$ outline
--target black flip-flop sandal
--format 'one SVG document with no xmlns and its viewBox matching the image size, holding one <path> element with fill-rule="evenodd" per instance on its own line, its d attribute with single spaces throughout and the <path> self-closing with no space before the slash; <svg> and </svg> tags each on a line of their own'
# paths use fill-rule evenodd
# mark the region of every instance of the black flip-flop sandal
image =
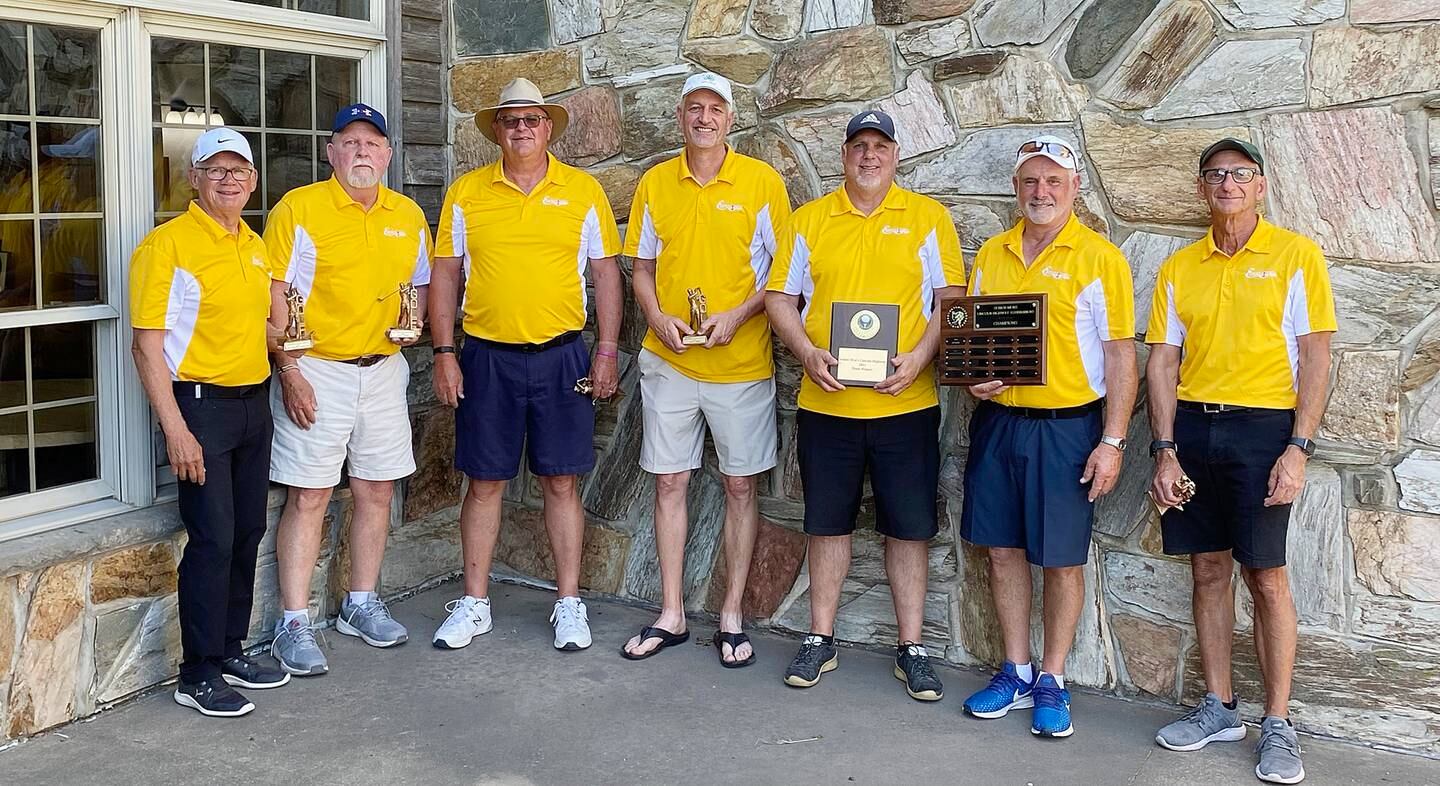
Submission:
<svg viewBox="0 0 1440 786">
<path fill-rule="evenodd" d="M 721 644 L 727 644 L 731 647 L 732 655 L 736 652 L 741 644 L 750 643 L 748 635 L 743 632 L 734 633 L 717 630 L 712 638 L 721 665 L 726 668 L 740 668 L 754 664 L 756 657 L 752 643 L 752 651 L 749 657 L 742 661 L 726 661 Z"/>
<path fill-rule="evenodd" d="M 684 643 L 690 639 L 689 630 L 678 634 L 652 626 L 646 626 L 640 632 L 640 645 L 655 637 L 661 640 L 661 644 L 647 652 L 637 655 L 627 652 L 622 644 L 621 655 L 628 660 L 642 660 L 654 656 L 666 648 Z"/>
</svg>

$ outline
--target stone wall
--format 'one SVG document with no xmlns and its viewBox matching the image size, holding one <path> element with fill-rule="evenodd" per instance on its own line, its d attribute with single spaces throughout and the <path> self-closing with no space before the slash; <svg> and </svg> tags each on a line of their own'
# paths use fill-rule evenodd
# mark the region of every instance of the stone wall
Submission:
<svg viewBox="0 0 1440 786">
<path fill-rule="evenodd" d="M 1440 754 L 1440 369 L 1440 236 L 1440 2 L 1368 0 L 849 0 L 451 0 L 456 50 L 451 70 L 453 176 L 494 159 L 498 151 L 476 133 L 470 118 L 512 76 L 527 75 L 568 108 L 573 122 L 554 152 L 599 176 L 623 220 L 639 174 L 681 146 L 672 111 L 685 75 L 712 68 L 737 83 L 736 147 L 776 166 L 797 205 L 835 187 L 841 178 L 838 149 L 845 119 L 863 106 L 880 106 L 895 115 L 901 137 L 901 182 L 949 205 L 968 253 L 1014 220 L 1010 162 L 1021 138 L 1048 131 L 1080 144 L 1085 157 L 1081 218 L 1122 246 L 1135 272 L 1137 309 L 1143 329 L 1157 267 L 1168 254 L 1203 233 L 1206 213 L 1192 191 L 1196 156 L 1207 143 L 1228 133 L 1257 141 L 1269 155 L 1269 218 L 1316 238 L 1329 257 L 1341 324 L 1335 343 L 1334 388 L 1308 484 L 1293 516 L 1290 561 L 1302 629 L 1293 708 L 1297 722 L 1309 730 Z M 1119 490 L 1101 502 L 1087 578 L 1087 603 L 1067 673 L 1077 682 L 1123 693 L 1190 701 L 1202 690 L 1190 612 L 1189 564 L 1161 555 L 1156 517 L 1142 496 L 1152 467 L 1143 450 L 1150 438 L 1142 397 Z M 589 522 L 584 583 L 590 591 L 648 602 L 658 601 L 650 478 L 637 468 L 640 411 L 633 358 L 645 325 L 632 303 L 622 332 L 622 397 L 601 409 L 600 464 L 583 485 Z M 981 552 L 956 542 L 969 401 L 954 390 L 945 396 L 942 532 L 932 545 L 925 639 L 955 664 L 989 665 L 1002 655 Z M 746 611 L 769 626 L 803 632 L 808 618 L 799 479 L 794 465 L 794 398 L 801 371 L 778 346 L 782 466 L 762 479 L 762 523 Z M 845 640 L 880 645 L 894 641 L 891 601 L 868 498 L 836 631 Z M 693 609 L 715 611 L 727 569 L 720 537 L 723 492 L 712 464 L 693 483 L 685 585 Z M 552 574 L 533 480 L 523 476 L 511 485 L 500 558 L 514 573 L 543 580 Z M 1236 670 L 1248 713 L 1262 696 L 1249 639 L 1249 597 L 1240 585 Z M 435 415 L 436 438 L 449 439 L 444 413 Z"/>
</svg>

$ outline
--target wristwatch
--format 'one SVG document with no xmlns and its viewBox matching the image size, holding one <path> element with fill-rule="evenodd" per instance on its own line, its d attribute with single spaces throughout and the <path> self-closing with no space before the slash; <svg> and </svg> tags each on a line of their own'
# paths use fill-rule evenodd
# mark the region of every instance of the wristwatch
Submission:
<svg viewBox="0 0 1440 786">
<path fill-rule="evenodd" d="M 437 346 L 432 349 L 433 354 L 456 354 L 456 348 L 452 345 L 450 346 Z"/>
<path fill-rule="evenodd" d="M 1174 441 L 1157 439 L 1152 441 L 1149 448 L 1149 453 L 1152 458 L 1158 455 L 1159 451 L 1167 449 L 1173 451 L 1177 451 L 1177 446 Z"/>
<path fill-rule="evenodd" d="M 1313 456 L 1316 450 L 1316 443 L 1312 440 L 1303 437 L 1293 436 L 1287 441 L 1287 445 L 1292 445 L 1299 448 L 1307 458 Z"/>
<path fill-rule="evenodd" d="M 1126 438 L 1120 437 L 1102 436 L 1100 440 L 1102 444 L 1108 445 L 1122 452 L 1124 451 L 1128 443 Z"/>
</svg>

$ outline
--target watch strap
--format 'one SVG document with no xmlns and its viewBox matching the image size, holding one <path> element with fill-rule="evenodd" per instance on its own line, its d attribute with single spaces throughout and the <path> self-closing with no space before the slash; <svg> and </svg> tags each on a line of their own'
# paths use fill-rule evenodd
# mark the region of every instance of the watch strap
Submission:
<svg viewBox="0 0 1440 786">
<path fill-rule="evenodd" d="M 1306 438 L 1293 436 L 1287 440 L 1287 445 L 1292 445 L 1298 448 L 1308 457 L 1313 456 L 1316 450 L 1316 445 L 1314 441 Z"/>
<path fill-rule="evenodd" d="M 1159 451 L 1167 449 L 1172 450 L 1177 450 L 1177 446 L 1174 441 L 1166 440 L 1153 440 L 1150 445 L 1149 452 L 1152 458 L 1156 456 Z"/>
<path fill-rule="evenodd" d="M 455 354 L 457 349 L 453 346 L 438 346 L 433 348 L 433 354 Z"/>
</svg>

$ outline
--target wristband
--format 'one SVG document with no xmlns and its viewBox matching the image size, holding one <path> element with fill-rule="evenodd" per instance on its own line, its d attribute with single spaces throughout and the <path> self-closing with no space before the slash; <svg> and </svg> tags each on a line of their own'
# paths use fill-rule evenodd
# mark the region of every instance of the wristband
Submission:
<svg viewBox="0 0 1440 786">
<path fill-rule="evenodd" d="M 277 374 L 282 374 L 288 371 L 294 370 L 298 370 L 299 367 L 297 363 L 291 363 L 280 367 L 277 370 Z"/>
<path fill-rule="evenodd" d="M 613 351 L 603 351 L 597 349 L 595 354 L 601 357 L 618 358 L 617 352 Z"/>
<path fill-rule="evenodd" d="M 1152 458 L 1156 456 L 1162 450 L 1169 450 L 1178 452 L 1176 442 L 1169 440 L 1157 440 L 1151 442 L 1149 453 Z"/>
<path fill-rule="evenodd" d="M 439 346 L 433 347 L 432 352 L 434 354 L 456 354 L 455 346 L 451 345 L 449 346 Z"/>
</svg>

